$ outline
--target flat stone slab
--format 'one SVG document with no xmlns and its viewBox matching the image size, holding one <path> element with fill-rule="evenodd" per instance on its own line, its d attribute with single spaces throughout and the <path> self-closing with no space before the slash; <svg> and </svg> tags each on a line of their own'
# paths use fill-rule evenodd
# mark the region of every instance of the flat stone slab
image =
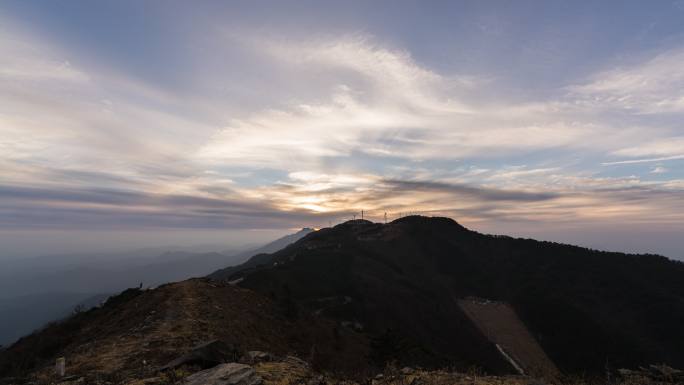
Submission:
<svg viewBox="0 0 684 385">
<path fill-rule="evenodd" d="M 263 385 L 263 379 L 259 377 L 251 366 L 237 363 L 227 363 L 221 364 L 212 368 L 195 373 L 187 377 L 184 382 L 185 385 Z"/>
</svg>

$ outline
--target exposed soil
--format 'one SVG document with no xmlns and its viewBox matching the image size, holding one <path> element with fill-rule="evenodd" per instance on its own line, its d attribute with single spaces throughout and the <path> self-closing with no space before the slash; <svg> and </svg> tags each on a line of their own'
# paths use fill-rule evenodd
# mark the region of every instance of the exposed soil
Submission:
<svg viewBox="0 0 684 385">
<path fill-rule="evenodd" d="M 521 366 L 525 373 L 538 377 L 549 378 L 558 378 L 560 373 L 554 364 L 549 358 L 510 305 L 505 303 L 474 299 L 463 299 L 458 301 L 459 305 L 467 315 L 490 341 L 501 347 L 517 364 Z"/>
</svg>

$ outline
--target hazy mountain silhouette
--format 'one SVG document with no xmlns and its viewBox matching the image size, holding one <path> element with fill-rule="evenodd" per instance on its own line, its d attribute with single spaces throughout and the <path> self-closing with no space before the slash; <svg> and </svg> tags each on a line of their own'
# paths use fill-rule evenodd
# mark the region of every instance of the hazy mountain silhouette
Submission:
<svg viewBox="0 0 684 385">
<path fill-rule="evenodd" d="M 11 342 L 45 324 L 49 321 L 64 318 L 70 315 L 76 306 L 80 304 L 84 307 L 91 307 L 98 304 L 98 300 L 89 300 L 93 297 L 103 301 L 108 296 L 94 296 L 82 293 L 56 292 L 33 294 L 11 298 L 0 299 L 0 311 L 2 318 L 0 325 L 0 345 Z"/>
<path fill-rule="evenodd" d="M 296 233 L 285 236 L 259 248 L 242 253 L 240 256 L 248 257 L 249 259 L 240 265 L 227 267 L 214 272 L 209 276 L 219 278 L 229 276 L 234 272 L 248 268 L 255 267 L 265 262 L 268 262 L 271 258 L 268 254 L 281 250 L 312 232 L 315 230 L 308 228 L 304 228 Z"/>
</svg>

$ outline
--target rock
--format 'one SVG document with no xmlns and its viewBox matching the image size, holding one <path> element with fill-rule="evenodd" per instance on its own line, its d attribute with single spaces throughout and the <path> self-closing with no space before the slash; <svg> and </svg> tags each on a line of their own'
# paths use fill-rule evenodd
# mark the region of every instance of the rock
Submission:
<svg viewBox="0 0 684 385">
<path fill-rule="evenodd" d="M 302 368 L 308 368 L 309 364 L 305 361 L 297 357 L 293 356 L 286 356 L 283 360 L 283 362 L 288 364 Z"/>
<path fill-rule="evenodd" d="M 618 373 L 622 376 L 624 377 L 632 375 L 636 373 L 637 372 L 628 369 L 620 368 L 619 370 L 618 368 Z"/>
<path fill-rule="evenodd" d="M 401 373 L 405 375 L 409 375 L 414 373 L 414 369 L 409 367 L 405 367 L 401 369 Z"/>
<path fill-rule="evenodd" d="M 175 359 L 159 369 L 162 371 L 176 368 L 182 365 L 197 365 L 204 369 L 210 368 L 222 363 L 239 361 L 240 353 L 234 346 L 219 340 L 214 340 L 198 345 L 192 349 L 192 351 L 187 354 Z"/>
<path fill-rule="evenodd" d="M 74 376 L 70 376 L 62 379 L 63 380 L 56 385 L 75 385 L 84 384 L 85 382 L 85 378 L 83 377 Z"/>
<path fill-rule="evenodd" d="M 325 377 L 321 375 L 319 375 L 310 379 L 307 383 L 307 385 L 324 385 L 326 384 Z"/>
<path fill-rule="evenodd" d="M 664 364 L 662 365 L 649 365 L 649 370 L 654 376 L 663 377 L 677 377 L 683 375 L 684 373 L 682 370 L 675 369 Z"/>
<path fill-rule="evenodd" d="M 56 375 L 60 377 L 64 377 L 65 375 L 65 359 L 64 357 L 60 357 L 56 359 L 55 368 Z"/>
<path fill-rule="evenodd" d="M 138 379 L 140 380 L 135 380 L 132 382 L 127 383 L 126 385 L 158 385 L 166 383 L 168 383 L 169 379 L 168 378 L 156 377 L 148 377 L 150 378 Z M 96 384 L 101 385 L 103 384 L 101 384 L 96 382 Z M 111 383 L 104 383 L 104 385 L 109 384 Z"/>
<path fill-rule="evenodd" d="M 241 358 L 240 362 L 250 364 L 255 364 L 261 362 L 267 362 L 274 361 L 275 357 L 270 353 L 265 352 L 261 351 L 249 351 Z"/>
<path fill-rule="evenodd" d="M 678 383 L 676 384 L 684 383 L 684 371 L 672 368 L 666 365 L 649 365 L 648 368 L 639 367 L 639 370 L 618 369 L 618 372 L 622 378 L 627 379 L 633 378 L 637 379 L 644 378 L 663 383 Z"/>
<path fill-rule="evenodd" d="M 237 363 L 227 363 L 218 365 L 212 368 L 195 373 L 187 377 L 184 382 L 184 385 L 259 385 L 263 384 L 262 378 L 257 375 L 255 371 L 251 366 Z"/>
</svg>

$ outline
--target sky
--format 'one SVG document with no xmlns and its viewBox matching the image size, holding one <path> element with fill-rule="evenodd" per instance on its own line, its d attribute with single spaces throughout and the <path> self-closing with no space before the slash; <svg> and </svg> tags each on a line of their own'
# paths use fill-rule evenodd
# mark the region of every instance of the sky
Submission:
<svg viewBox="0 0 684 385">
<path fill-rule="evenodd" d="M 360 215 L 378 221 L 411 213 L 448 216 L 474 230 L 572 243 L 608 250 L 657 253 L 684 260 L 684 1 L 205 1 L 4 1 L 0 5 L 0 254 L 10 256 L 104 248 L 156 246 L 160 242 L 179 244 L 248 241 L 283 234 L 304 226 L 323 227 Z"/>
</svg>

